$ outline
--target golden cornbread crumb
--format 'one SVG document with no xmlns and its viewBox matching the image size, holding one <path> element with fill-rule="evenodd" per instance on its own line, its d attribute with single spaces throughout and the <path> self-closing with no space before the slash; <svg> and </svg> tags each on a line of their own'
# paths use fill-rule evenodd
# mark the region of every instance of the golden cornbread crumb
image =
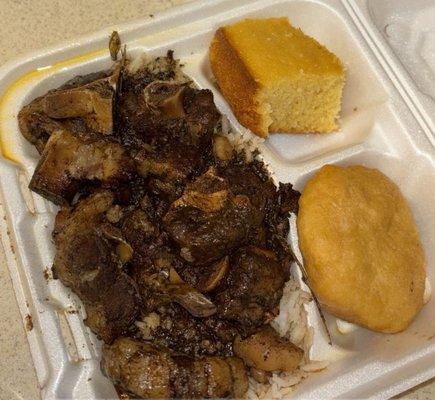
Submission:
<svg viewBox="0 0 435 400">
<path fill-rule="evenodd" d="M 344 68 L 339 59 L 316 41 L 291 25 L 286 18 L 270 18 L 266 19 L 246 19 L 235 24 L 219 28 L 215 34 L 210 46 L 210 59 L 212 70 L 223 93 L 239 121 L 259 136 L 266 137 L 269 132 L 303 133 L 308 132 L 329 132 L 337 129 L 336 119 L 340 110 L 340 103 L 344 81 Z"/>
</svg>

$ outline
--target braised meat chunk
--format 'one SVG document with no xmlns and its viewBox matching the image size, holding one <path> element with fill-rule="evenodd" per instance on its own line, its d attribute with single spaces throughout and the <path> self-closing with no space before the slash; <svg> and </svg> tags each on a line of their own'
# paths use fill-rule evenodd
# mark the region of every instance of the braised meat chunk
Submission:
<svg viewBox="0 0 435 400">
<path fill-rule="evenodd" d="M 19 112 L 18 119 L 20 129 L 24 137 L 37 148 L 41 154 L 50 136 L 59 129 L 66 129 L 72 132 L 86 135 L 90 132 L 108 134 L 113 133 L 113 107 L 115 95 L 117 89 L 122 68 L 122 62 L 117 62 L 111 71 L 103 71 L 73 78 L 57 89 L 50 91 L 43 96 L 37 98 L 27 105 Z"/>
<path fill-rule="evenodd" d="M 227 180 L 234 194 L 247 196 L 252 204 L 259 213 L 263 219 L 267 211 L 267 207 L 271 205 L 275 200 L 276 194 L 276 188 L 266 171 L 263 163 L 256 160 L 249 162 L 246 161 L 244 155 L 238 154 L 232 161 L 224 166 L 224 168 L 220 168 L 220 172 Z"/>
<path fill-rule="evenodd" d="M 50 118 L 57 119 L 61 119 L 81 117 L 85 123 L 90 129 L 107 135 L 112 133 L 113 129 L 113 124 L 112 109 L 114 90 L 107 79 L 102 79 L 83 86 L 69 89 L 58 90 L 46 95 L 43 100 L 43 109 Z"/>
<path fill-rule="evenodd" d="M 269 250 L 249 246 L 240 249 L 232 255 L 230 263 L 231 267 L 229 272 L 215 298 L 221 318 L 235 321 L 247 330 L 268 322 L 277 315 L 277 307 L 282 296 L 283 285 L 288 278 L 288 273 L 278 261 L 275 254 Z"/>
<path fill-rule="evenodd" d="M 114 197 L 110 191 L 102 191 L 94 194 L 78 203 L 76 207 L 63 208 L 58 214 L 55 226 L 54 239 L 57 250 L 53 266 L 53 272 L 63 283 L 79 295 L 85 306 L 87 313 L 87 325 L 99 336 L 109 342 L 129 329 L 138 315 L 140 303 L 140 299 L 135 282 L 119 268 L 122 264 L 120 248 L 111 243 L 104 230 L 105 218 L 104 214 L 112 205 Z"/>
<path fill-rule="evenodd" d="M 171 87 L 178 87 L 178 95 L 176 99 L 172 97 L 159 100 L 159 106 L 149 101 L 145 103 L 148 113 L 145 118 L 147 122 L 142 122 L 139 129 L 135 130 L 142 144 L 141 149 L 135 157 L 140 175 L 150 177 L 150 189 L 155 193 L 172 201 L 179 197 L 186 182 L 191 178 L 200 175 L 209 165 L 212 146 L 212 136 L 213 130 L 218 120 L 218 114 L 213 102 L 211 92 L 188 88 L 183 85 L 170 84 Z M 181 101 L 189 96 L 188 105 Z M 146 90 L 154 84 L 151 84 L 144 89 Z M 199 104 L 196 110 L 194 104 Z M 193 113 L 192 107 L 198 114 Z"/>
<path fill-rule="evenodd" d="M 106 288 L 94 288 L 102 293 L 97 301 L 84 302 L 87 317 L 85 321 L 86 325 L 99 337 L 106 343 L 111 343 L 115 338 L 132 331 L 133 325 L 139 315 L 141 307 L 140 297 L 138 296 L 135 283 L 127 274 L 120 273 L 113 276 L 112 280 L 108 282 Z"/>
<path fill-rule="evenodd" d="M 168 212 L 163 219 L 164 227 L 180 248 L 180 256 L 185 260 L 193 264 L 200 265 L 208 264 L 219 259 L 233 249 L 245 243 L 251 228 L 261 223 L 261 217 L 251 203 L 249 198 L 244 195 L 234 195 L 226 180 L 216 175 L 214 168 L 210 168 L 207 172 L 192 183 L 187 185 L 184 194 L 172 204 Z"/>
<path fill-rule="evenodd" d="M 193 358 L 186 356 L 172 354 L 164 348 L 158 348 L 150 344 L 123 337 L 121 337 L 111 345 L 105 345 L 103 349 L 102 368 L 103 372 L 126 391 L 142 398 L 166 399 L 171 398 L 219 398 L 230 397 L 241 398 L 247 390 L 248 380 L 244 366 L 240 359 L 232 357 L 215 357 Z"/>
<path fill-rule="evenodd" d="M 246 365 L 264 371 L 270 372 L 279 370 L 282 371 L 291 371 L 295 369 L 301 361 L 303 355 L 303 351 L 291 343 L 288 339 L 280 337 L 276 331 L 269 326 L 267 326 L 245 339 L 237 337 L 234 343 L 234 353 L 244 361 Z"/>
<path fill-rule="evenodd" d="M 46 143 L 53 132 L 64 129 L 63 124 L 51 118 L 45 114 L 43 107 L 43 98 L 38 98 L 22 109 L 19 113 L 18 117 L 20 130 L 23 135 L 29 142 L 35 146 L 39 153 L 42 153 Z"/>
<path fill-rule="evenodd" d="M 182 71 L 179 63 L 169 51 L 166 57 L 127 59 L 125 55 L 109 70 L 78 77 L 34 100 L 22 109 L 18 117 L 23 136 L 38 149 L 41 156 L 30 183 L 32 190 L 61 207 L 56 217 L 53 235 L 56 252 L 53 264 L 53 275 L 80 297 L 86 312 L 85 324 L 104 342 L 101 370 L 114 384 L 119 392 L 133 398 L 241 398 L 246 396 L 250 376 L 266 384 L 272 372 L 292 372 L 301 362 L 303 352 L 269 325 L 278 314 L 284 286 L 290 277 L 291 253 L 288 248 L 289 214 L 297 212 L 298 193 L 288 184 L 276 186 L 256 152 L 250 153 L 234 136 L 223 132 L 224 126 L 210 90 L 199 89 Z"/>
<path fill-rule="evenodd" d="M 214 105 L 212 93 L 208 90 L 199 90 L 193 87 L 190 80 L 182 74 L 177 63 L 169 52 L 168 57 L 161 57 L 151 63 L 147 62 L 137 70 L 129 68 L 125 71 L 119 105 L 118 125 L 121 138 L 126 145 L 134 146 L 134 156 L 140 175 L 149 178 L 149 187 L 151 192 L 172 202 L 181 195 L 184 185 L 190 178 L 200 175 L 209 166 L 212 146 L 212 135 L 220 117 L 219 113 Z"/>
<path fill-rule="evenodd" d="M 29 186 L 34 191 L 40 194 L 56 204 L 65 204 L 70 202 L 78 191 L 87 183 L 95 185 L 97 183 L 103 186 L 108 187 L 130 179 L 135 175 L 134 163 L 127 154 L 124 148 L 117 143 L 103 139 L 92 139 L 82 140 L 65 130 L 57 130 L 51 135 L 46 144 Z"/>
</svg>

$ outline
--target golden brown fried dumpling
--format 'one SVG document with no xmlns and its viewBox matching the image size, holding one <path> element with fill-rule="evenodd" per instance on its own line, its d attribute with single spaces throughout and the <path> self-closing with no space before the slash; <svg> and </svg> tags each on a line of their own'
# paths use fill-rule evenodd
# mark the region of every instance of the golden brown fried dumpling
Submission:
<svg viewBox="0 0 435 400">
<path fill-rule="evenodd" d="M 300 248 L 303 255 L 310 285 L 325 309 L 338 317 L 379 332 L 393 333 L 405 330 L 422 307 L 425 281 L 424 254 L 415 223 L 408 205 L 397 186 L 380 171 L 359 166 L 343 167 L 326 165 L 306 184 L 299 202 L 300 209 L 297 222 Z"/>
</svg>

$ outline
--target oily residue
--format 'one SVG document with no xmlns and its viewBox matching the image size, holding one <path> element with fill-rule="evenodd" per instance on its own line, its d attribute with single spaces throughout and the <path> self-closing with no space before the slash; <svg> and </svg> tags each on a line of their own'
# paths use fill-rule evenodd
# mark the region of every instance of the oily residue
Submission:
<svg viewBox="0 0 435 400">
<path fill-rule="evenodd" d="M 43 272 L 44 277 L 47 282 L 50 278 L 50 271 L 48 267 L 44 269 Z"/>
<path fill-rule="evenodd" d="M 29 314 L 27 314 L 25 318 L 25 328 L 27 332 L 29 332 L 33 330 L 33 325 L 32 316 Z"/>
</svg>

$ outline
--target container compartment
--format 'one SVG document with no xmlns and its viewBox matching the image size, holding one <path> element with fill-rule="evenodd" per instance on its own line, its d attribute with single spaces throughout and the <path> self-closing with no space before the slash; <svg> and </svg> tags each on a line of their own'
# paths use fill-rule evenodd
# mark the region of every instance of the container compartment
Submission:
<svg viewBox="0 0 435 400">
<path fill-rule="evenodd" d="M 379 169 L 399 185 L 412 208 L 426 252 L 429 279 L 435 288 L 435 239 L 432 234 L 435 218 L 431 188 L 435 186 L 434 150 L 417 121 L 375 57 L 343 5 L 346 1 L 270 1 L 212 1 L 188 5 L 165 14 L 150 24 L 133 23 L 119 30 L 131 56 L 143 51 L 153 55 L 160 55 L 172 48 L 185 66 L 185 71 L 199 86 L 213 90 L 216 104 L 222 113 L 227 115 L 234 129 L 248 135 L 235 119 L 212 79 L 207 56 L 208 45 L 215 29 L 219 26 L 245 17 L 288 16 L 292 23 L 336 53 L 347 66 L 347 82 L 344 92 L 340 132 L 321 135 L 275 135 L 259 145 L 265 160 L 278 180 L 294 183 L 298 190 L 325 163 L 360 164 Z M 71 47 L 44 54 L 3 69 L 0 74 L 1 91 L 21 74 L 40 68 L 40 72 L 10 93 L 1 129 L 8 129 L 8 147 L 19 163 L 14 165 L 1 158 L 1 194 L 11 236 L 2 239 L 14 243 L 15 255 L 7 253 L 9 266 L 23 316 L 31 311 L 35 327 L 28 335 L 43 394 L 46 398 L 90 398 L 113 397 L 115 393 L 112 386 L 99 370 L 99 343 L 82 322 L 84 315 L 77 298 L 58 281 L 44 278 L 44 270 L 51 265 L 54 253 L 50 235 L 57 208 L 25 188 L 39 157 L 35 149 L 25 141 L 17 129 L 16 114 L 24 104 L 76 75 L 107 68 L 111 63 L 107 52 L 97 51 L 93 56 L 59 68 L 43 68 L 71 56 L 101 49 L 106 45 L 108 32 L 102 32 Z M 314 359 L 336 360 L 324 371 L 313 375 L 299 387 L 295 398 L 389 397 L 435 374 L 435 303 L 432 299 L 407 331 L 394 335 L 377 334 L 361 328 L 347 335 L 337 333 L 335 317 L 326 315 L 334 346 L 329 347 L 314 303 L 308 306 L 309 321 L 315 329 L 315 339 L 311 354 Z M 74 343 L 68 352 L 68 331 Z"/>
</svg>

